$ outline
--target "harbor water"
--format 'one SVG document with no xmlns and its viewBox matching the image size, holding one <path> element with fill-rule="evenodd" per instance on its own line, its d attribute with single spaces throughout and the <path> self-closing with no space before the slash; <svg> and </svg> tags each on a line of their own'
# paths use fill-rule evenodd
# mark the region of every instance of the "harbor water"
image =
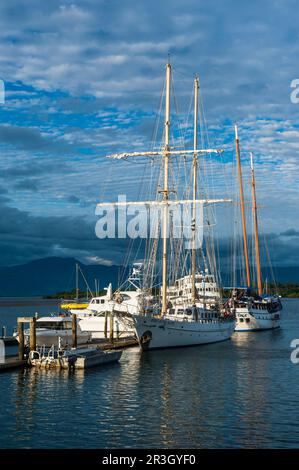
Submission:
<svg viewBox="0 0 299 470">
<path fill-rule="evenodd" d="M 141 354 L 138 348 L 125 349 L 119 364 L 114 364 L 96 369 L 69 371 L 26 369 L 0 373 L 0 417 L 1 421 L 0 448 L 207 448 L 295 448 L 299 446 L 299 365 L 291 362 L 291 341 L 299 336 L 299 298 L 283 301 L 281 328 L 277 330 L 253 333 L 234 333 L 232 339 L 222 343 L 196 347 L 153 351 Z M 37 310 L 41 315 L 55 310 L 54 305 L 31 306 L 0 307 L 0 325 L 7 325 L 9 335 L 18 315 L 33 315 Z"/>
</svg>

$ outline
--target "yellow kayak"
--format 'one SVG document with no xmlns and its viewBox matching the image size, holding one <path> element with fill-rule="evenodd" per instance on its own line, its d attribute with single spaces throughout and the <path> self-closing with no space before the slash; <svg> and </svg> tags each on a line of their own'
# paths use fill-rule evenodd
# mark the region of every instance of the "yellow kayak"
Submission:
<svg viewBox="0 0 299 470">
<path fill-rule="evenodd" d="M 65 303 L 61 304 L 61 309 L 84 309 L 88 307 L 89 303 L 87 302 L 85 303 Z"/>
</svg>

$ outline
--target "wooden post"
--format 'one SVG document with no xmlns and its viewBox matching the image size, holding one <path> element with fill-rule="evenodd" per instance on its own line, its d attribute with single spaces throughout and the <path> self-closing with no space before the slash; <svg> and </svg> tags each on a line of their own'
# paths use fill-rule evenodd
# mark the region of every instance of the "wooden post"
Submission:
<svg viewBox="0 0 299 470">
<path fill-rule="evenodd" d="M 24 331 L 23 322 L 21 322 L 18 318 L 18 325 L 17 323 L 18 329 L 18 334 L 19 342 L 18 355 L 20 360 L 23 360 L 24 358 Z"/>
<path fill-rule="evenodd" d="M 36 319 L 34 316 L 30 321 L 30 351 L 35 351 L 36 349 Z"/>
<path fill-rule="evenodd" d="M 108 316 L 108 312 L 105 312 L 105 316 L 104 331 L 104 337 L 107 338 L 107 328 Z"/>
<path fill-rule="evenodd" d="M 72 346 L 73 348 L 77 348 L 77 316 L 76 314 L 72 314 Z"/>
<path fill-rule="evenodd" d="M 110 312 L 110 341 L 113 342 L 114 332 L 114 317 L 113 312 Z"/>
</svg>

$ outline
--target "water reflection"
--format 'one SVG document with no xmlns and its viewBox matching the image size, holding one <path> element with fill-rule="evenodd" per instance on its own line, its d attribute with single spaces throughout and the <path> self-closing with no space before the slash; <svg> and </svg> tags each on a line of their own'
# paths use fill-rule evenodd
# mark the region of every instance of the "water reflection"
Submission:
<svg viewBox="0 0 299 470">
<path fill-rule="evenodd" d="M 135 348 L 124 351 L 120 363 L 83 371 L 29 369 L 2 374 L 0 381 L 0 393 L 8 399 L 1 404 L 2 430 L 0 437 L 0 448 L 11 447 L 75 447 L 79 448 L 114 447 L 166 447 L 170 448 L 189 447 L 203 448 L 234 447 L 296 447 L 299 442 L 299 431 L 295 424 L 299 418 L 299 404 L 298 367 L 289 361 L 290 339 L 298 335 L 298 322 L 295 308 L 292 314 L 287 315 L 281 330 L 253 334 L 242 333 L 234 334 L 232 340 L 215 345 L 151 352 L 142 354 Z"/>
</svg>

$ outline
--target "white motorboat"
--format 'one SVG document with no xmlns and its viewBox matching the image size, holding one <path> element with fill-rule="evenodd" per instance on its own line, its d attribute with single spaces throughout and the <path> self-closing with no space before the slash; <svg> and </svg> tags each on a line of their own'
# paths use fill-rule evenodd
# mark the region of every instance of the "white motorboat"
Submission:
<svg viewBox="0 0 299 470">
<path fill-rule="evenodd" d="M 36 342 L 37 346 L 43 346 L 51 347 L 52 345 L 64 347 L 72 346 L 72 316 L 49 316 L 47 317 L 41 317 L 36 320 Z M 91 334 L 82 330 L 78 321 L 77 323 L 77 344 L 84 344 L 90 342 L 91 338 Z M 30 330 L 24 330 L 25 343 L 29 342 Z M 18 336 L 16 333 L 16 338 L 18 341 Z"/>
<path fill-rule="evenodd" d="M 113 293 L 111 284 L 109 284 L 106 295 L 92 298 L 87 308 L 82 310 L 71 310 L 72 313 L 76 313 L 79 321 L 81 330 L 90 333 L 93 339 L 102 339 L 110 336 L 111 330 L 111 323 L 113 320 L 113 336 L 117 338 L 124 336 L 132 336 L 135 334 L 132 322 L 125 321 L 121 321 L 122 316 L 127 318 L 129 316 L 137 310 L 138 302 L 138 298 L 141 293 L 137 290 L 129 290 L 125 291 L 119 290 L 117 292 Z"/>
</svg>

